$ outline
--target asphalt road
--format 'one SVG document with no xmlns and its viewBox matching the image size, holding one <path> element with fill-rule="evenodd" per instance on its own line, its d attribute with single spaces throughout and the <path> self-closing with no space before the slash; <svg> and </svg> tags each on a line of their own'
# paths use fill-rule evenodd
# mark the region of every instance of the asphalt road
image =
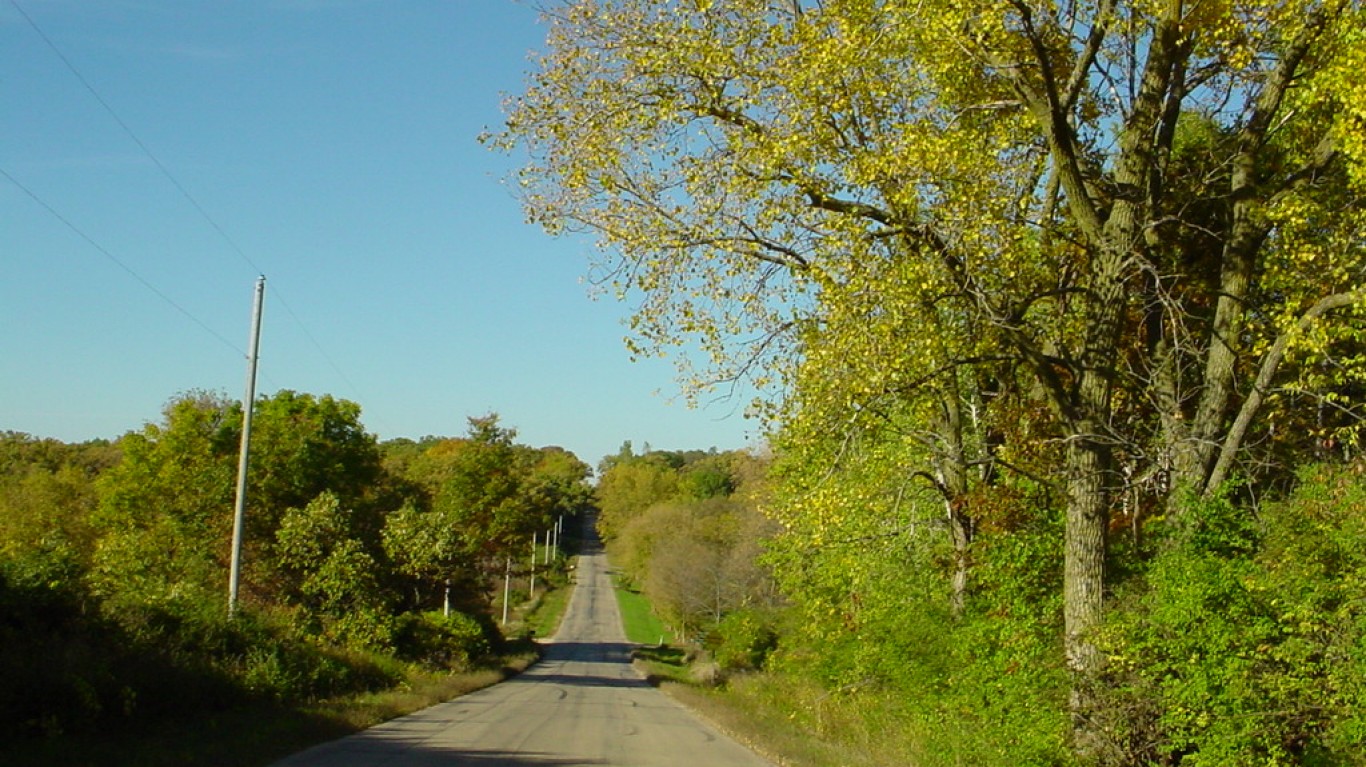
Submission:
<svg viewBox="0 0 1366 767">
<path fill-rule="evenodd" d="M 772 765 L 717 731 L 640 678 L 629 663 L 630 646 L 625 639 L 604 556 L 592 550 L 579 558 L 578 583 L 557 636 L 547 645 L 543 660 L 517 677 L 503 683 L 304 751 L 280 762 L 274 767 L 357 767 L 368 764 L 389 767 L 434 767 L 441 765 L 480 767 L 541 767 L 579 765 L 605 765 L 621 767 L 768 767 Z"/>
</svg>

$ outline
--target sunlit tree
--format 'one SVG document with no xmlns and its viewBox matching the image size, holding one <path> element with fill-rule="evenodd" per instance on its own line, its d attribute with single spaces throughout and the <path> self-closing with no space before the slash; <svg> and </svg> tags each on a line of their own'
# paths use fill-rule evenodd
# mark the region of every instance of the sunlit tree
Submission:
<svg viewBox="0 0 1366 767">
<path fill-rule="evenodd" d="M 1104 664 L 1093 638 L 1104 605 L 1107 532 L 1120 499 L 1138 493 L 1165 509 L 1176 491 L 1211 492 L 1250 454 L 1250 437 L 1280 403 L 1271 396 L 1277 387 L 1329 398 L 1331 386 L 1360 377 L 1361 359 L 1334 353 L 1355 337 L 1363 255 L 1363 20 L 1360 5 L 1346 0 L 1206 3 L 1098 3 L 706 0 L 579 0 L 551 5 L 549 46 L 526 92 L 510 104 L 507 130 L 492 140 L 527 150 L 530 159 L 518 178 L 529 215 L 552 230 L 587 229 L 603 244 L 602 284 L 638 300 L 633 342 L 640 352 L 697 342 L 711 357 L 693 376 L 702 383 L 746 375 L 779 381 L 799 406 L 775 411 L 786 421 L 854 414 L 894 398 L 898 413 L 918 411 L 926 463 L 904 471 L 936 474 L 952 510 L 951 474 L 998 458 L 994 442 L 1028 430 L 963 431 L 964 411 L 988 413 L 999 382 L 1017 378 L 1016 400 L 1039 403 L 1062 450 L 1056 478 L 1066 505 L 1065 655 L 1078 680 L 1073 696 L 1079 753 L 1095 748 L 1088 687 Z M 1315 380 L 1310 359 L 1328 361 L 1333 381 Z"/>
</svg>

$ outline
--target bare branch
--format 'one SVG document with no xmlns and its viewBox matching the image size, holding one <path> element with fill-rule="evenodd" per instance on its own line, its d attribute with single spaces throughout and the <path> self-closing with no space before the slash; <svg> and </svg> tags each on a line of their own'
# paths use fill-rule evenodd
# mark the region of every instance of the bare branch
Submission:
<svg viewBox="0 0 1366 767">
<path fill-rule="evenodd" d="M 1309 330 L 1313 323 L 1328 312 L 1353 305 L 1366 298 L 1366 289 L 1325 296 L 1303 314 L 1296 324 L 1278 337 L 1263 359 L 1261 367 L 1249 393 L 1223 442 L 1218 460 L 1204 486 L 1204 494 L 1209 495 L 1226 479 L 1249 428 L 1263 402 L 1291 341 L 1296 337 Z"/>
</svg>

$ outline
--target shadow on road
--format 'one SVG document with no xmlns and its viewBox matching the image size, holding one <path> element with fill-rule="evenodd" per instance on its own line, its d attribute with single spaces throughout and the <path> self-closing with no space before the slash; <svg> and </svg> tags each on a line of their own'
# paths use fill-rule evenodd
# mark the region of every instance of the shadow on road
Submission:
<svg viewBox="0 0 1366 767">
<path fill-rule="evenodd" d="M 631 667 L 633 645 L 621 642 L 565 642 L 545 645 L 542 661 L 507 684 L 545 683 L 578 687 L 601 687 L 627 689 L 650 687 L 649 683 L 637 675 Z M 562 672 L 563 664 L 572 663 L 578 666 L 573 673 Z M 595 673 L 596 667 L 600 667 L 600 673 Z"/>
<path fill-rule="evenodd" d="M 513 753 L 491 750 L 470 750 L 439 748 L 431 748 L 423 750 L 423 759 L 433 765 L 447 765 L 463 767 L 566 767 L 573 765 L 602 765 L 607 763 L 601 760 L 566 759 L 558 756 L 533 752 Z"/>
<path fill-rule="evenodd" d="M 545 645 L 542 659 L 542 663 L 564 662 L 597 663 L 630 665 L 634 645 L 624 642 L 570 641 L 552 643 Z"/>
</svg>

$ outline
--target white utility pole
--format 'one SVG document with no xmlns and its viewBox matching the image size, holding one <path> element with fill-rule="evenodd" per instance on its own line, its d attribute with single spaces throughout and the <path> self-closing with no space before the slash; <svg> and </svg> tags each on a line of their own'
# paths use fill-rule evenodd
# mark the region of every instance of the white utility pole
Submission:
<svg viewBox="0 0 1366 767">
<path fill-rule="evenodd" d="M 239 585 L 239 575 L 247 484 L 247 472 L 249 461 L 250 435 L 254 405 L 258 355 L 265 280 L 263 275 L 256 281 L 249 345 L 246 390 L 243 405 L 243 424 L 240 445 L 229 580 L 228 612 L 230 617 L 235 614 Z"/>
<path fill-rule="evenodd" d="M 504 593 L 502 613 L 502 625 L 506 625 L 509 617 L 510 587 L 511 577 L 512 557 L 508 555 L 506 563 Z"/>
<path fill-rule="evenodd" d="M 553 528 L 554 542 L 552 546 L 552 556 L 558 556 L 561 544 L 561 540 L 563 515 L 559 515 L 554 523 Z"/>
</svg>

